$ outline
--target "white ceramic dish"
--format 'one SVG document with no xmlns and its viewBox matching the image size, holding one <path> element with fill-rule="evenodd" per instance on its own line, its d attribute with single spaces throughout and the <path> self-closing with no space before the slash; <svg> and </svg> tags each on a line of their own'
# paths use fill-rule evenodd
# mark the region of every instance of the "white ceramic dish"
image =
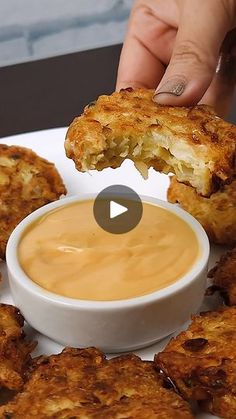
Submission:
<svg viewBox="0 0 236 419">
<path fill-rule="evenodd" d="M 148 180 L 144 181 L 138 172 L 133 167 L 132 163 L 129 161 L 124 162 L 122 166 L 116 170 L 108 169 L 101 172 L 81 173 L 75 170 L 73 162 L 66 158 L 63 147 L 66 130 L 66 128 L 55 129 L 28 133 L 0 139 L 0 143 L 11 145 L 16 144 L 33 149 L 37 153 L 55 163 L 64 180 L 68 191 L 68 195 L 74 195 L 84 193 L 98 193 L 104 188 L 113 184 L 121 184 L 129 186 L 134 189 L 137 193 L 154 197 L 164 200 L 166 200 L 166 193 L 169 181 L 167 176 L 158 173 L 153 170 L 150 171 Z M 31 339 L 37 340 L 38 344 L 34 352 L 34 356 L 57 353 L 61 352 L 64 346 L 57 343 L 53 340 L 36 331 L 26 324 L 25 329 L 27 336 Z M 8 281 L 5 263 L 0 263 L 0 269 L 3 279 L 0 285 L 0 302 L 10 304 L 14 304 Z M 153 360 L 154 354 L 164 349 L 170 337 L 168 337 L 151 346 L 135 351 L 135 354 L 146 360 Z M 212 267 L 223 252 L 227 249 L 219 246 L 211 246 L 209 263 L 209 267 Z M 200 309 L 201 311 L 214 309 L 218 303 L 216 299 L 212 298 L 205 298 Z M 212 419 L 216 417 L 209 414 L 199 412 L 196 416 L 196 419 Z M 175 332 L 178 333 L 185 328 L 189 322 L 189 321 Z M 100 330 L 103 325 L 99 325 Z"/>
<path fill-rule="evenodd" d="M 37 210 L 24 219 L 15 229 L 8 242 L 6 254 L 6 258 L 11 291 L 15 302 L 30 325 L 40 332 L 64 345 L 85 347 L 92 346 L 98 347 L 106 352 L 114 352 L 129 351 L 148 346 L 174 332 L 188 320 L 191 314 L 198 310 L 202 302 L 206 285 L 206 277 L 209 254 L 209 243 L 205 232 L 199 223 L 190 215 L 175 205 L 153 198 L 141 196 L 142 201 L 153 203 L 177 215 L 187 223 L 194 231 L 198 240 L 201 254 L 188 273 L 173 284 L 163 289 L 144 296 L 124 300 L 110 301 L 90 301 L 68 298 L 49 292 L 36 284 L 25 274 L 20 265 L 18 257 L 18 247 L 23 233 L 28 226 L 49 211 L 73 202 L 88 199 L 96 199 L 96 194 L 82 194 L 77 197 L 65 198 L 45 206 Z M 93 269 L 100 270 L 96 265 Z"/>
</svg>

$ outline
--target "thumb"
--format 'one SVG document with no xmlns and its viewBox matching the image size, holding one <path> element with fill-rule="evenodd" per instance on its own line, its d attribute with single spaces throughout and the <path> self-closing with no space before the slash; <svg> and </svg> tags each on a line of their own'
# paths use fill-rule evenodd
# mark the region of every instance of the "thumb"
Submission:
<svg viewBox="0 0 236 419">
<path fill-rule="evenodd" d="M 226 33 L 233 27 L 235 12 L 235 2 L 230 0 L 226 1 L 222 0 L 205 0 L 199 5 L 199 0 L 185 0 L 180 18 L 179 27 L 173 52 L 170 62 L 162 79 L 155 92 L 154 99 L 157 103 L 170 105 L 189 106 L 198 103 L 201 99 L 211 83 L 216 69 L 220 48 Z"/>
</svg>

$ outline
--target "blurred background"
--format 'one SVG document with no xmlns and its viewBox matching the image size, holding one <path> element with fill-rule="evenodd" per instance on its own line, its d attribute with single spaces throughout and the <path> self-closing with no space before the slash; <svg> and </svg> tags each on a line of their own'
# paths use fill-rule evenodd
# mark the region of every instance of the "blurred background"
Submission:
<svg viewBox="0 0 236 419">
<path fill-rule="evenodd" d="M 109 94 L 114 90 L 121 47 L 126 32 L 128 19 L 134 0 L 0 0 L 0 83 L 1 89 L 0 114 L 0 137 L 22 132 L 68 125 L 75 116 L 81 113 L 85 105 L 102 94 Z M 235 98 L 229 117 L 229 121 L 236 122 L 236 100 Z"/>
<path fill-rule="evenodd" d="M 127 24 L 127 21 L 133 0 L 0 0 L 0 67 L 68 53 L 121 43 L 123 40 Z"/>
</svg>

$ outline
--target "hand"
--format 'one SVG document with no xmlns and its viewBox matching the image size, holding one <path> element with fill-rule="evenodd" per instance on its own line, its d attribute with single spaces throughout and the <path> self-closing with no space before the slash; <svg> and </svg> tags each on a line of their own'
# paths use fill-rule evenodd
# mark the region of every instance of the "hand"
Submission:
<svg viewBox="0 0 236 419">
<path fill-rule="evenodd" d="M 156 88 L 154 99 L 158 103 L 171 105 L 190 106 L 199 103 L 205 103 L 213 106 L 219 114 L 225 115 L 229 108 L 233 95 L 236 77 L 236 29 L 236 0 L 136 0 L 130 19 L 126 38 L 122 51 L 118 72 L 117 89 L 129 87 L 136 87 Z"/>
</svg>

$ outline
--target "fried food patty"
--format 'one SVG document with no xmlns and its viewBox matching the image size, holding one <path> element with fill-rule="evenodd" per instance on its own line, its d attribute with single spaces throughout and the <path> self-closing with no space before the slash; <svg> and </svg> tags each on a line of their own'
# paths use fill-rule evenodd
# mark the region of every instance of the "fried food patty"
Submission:
<svg viewBox="0 0 236 419">
<path fill-rule="evenodd" d="M 165 173 L 175 173 L 179 181 L 192 185 L 201 195 L 208 196 L 219 188 L 220 184 L 227 182 L 235 172 L 234 160 L 236 141 L 236 127 L 218 118 L 211 108 L 204 105 L 189 108 L 165 106 L 154 103 L 152 99 L 154 91 L 145 89 L 134 90 L 130 88 L 107 96 L 100 96 L 94 104 L 86 107 L 83 114 L 72 122 L 66 135 L 65 146 L 67 156 L 73 159 L 78 170 L 83 172 L 92 169 L 102 170 L 107 167 L 118 168 L 126 158 L 132 159 L 145 178 L 150 167 Z"/>
<path fill-rule="evenodd" d="M 222 256 L 214 268 L 211 269 L 208 274 L 208 277 L 213 279 L 213 284 L 211 290 L 219 291 L 221 294 L 226 304 L 230 306 L 236 305 L 236 248 L 235 248 L 223 255 Z"/>
<path fill-rule="evenodd" d="M 24 333 L 22 329 L 24 324 L 24 319 L 17 308 L 13 306 L 4 304 L 0 304 L 0 382 L 0 388 L 4 387 L 11 390 L 20 390 L 23 385 L 25 369 L 31 359 L 30 355 L 31 351 L 35 348 L 36 344 L 35 342 L 26 342 Z"/>
<path fill-rule="evenodd" d="M 169 377 L 176 386 L 184 398 L 188 400 L 194 400 L 200 402 L 202 408 L 206 411 L 222 417 L 231 419 L 236 417 L 236 307 L 222 308 L 218 311 L 206 312 L 192 318 L 192 322 L 188 329 L 172 339 L 162 353 L 155 355 L 155 364 L 159 368 Z"/>
<path fill-rule="evenodd" d="M 167 195 L 168 201 L 172 203 L 179 203 L 182 207 L 196 218 L 202 225 L 206 231 L 211 241 L 218 244 L 225 244 L 231 246 L 236 245 L 236 178 L 231 184 L 221 187 L 219 191 L 211 195 L 211 197 L 207 198 L 200 196 L 196 193 L 195 189 L 177 181 L 175 175 L 171 180 Z"/>
<path fill-rule="evenodd" d="M 17 146 L 9 146 L 0 144 L 0 259 L 4 259 L 6 246 L 9 236 L 18 223 L 29 214 L 38 208 L 50 202 L 57 200 L 62 195 L 66 193 L 66 189 L 61 178 L 54 165 L 46 160 L 40 157 L 30 149 Z"/>
<path fill-rule="evenodd" d="M 35 363 L 29 379 L 25 385 L 23 391 L 16 396 L 13 401 L 0 408 L 0 418 L 19 418 L 29 419 L 33 417 L 40 419 L 49 418 L 74 418 L 119 419 L 123 418 L 148 419 L 156 418 L 161 419 L 185 419 L 193 417 L 186 402 L 173 392 L 162 387 L 162 382 L 155 369 L 153 362 L 143 361 L 135 355 L 126 355 L 107 360 L 102 352 L 94 348 L 83 349 L 67 348 L 60 354 L 47 357 L 40 357 Z"/>
</svg>

